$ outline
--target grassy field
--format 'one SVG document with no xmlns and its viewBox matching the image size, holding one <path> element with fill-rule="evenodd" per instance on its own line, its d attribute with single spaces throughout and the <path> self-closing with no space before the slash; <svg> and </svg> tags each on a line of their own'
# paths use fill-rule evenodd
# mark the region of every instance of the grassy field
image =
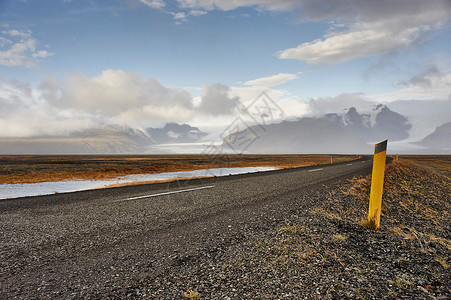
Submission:
<svg viewBox="0 0 451 300">
<path fill-rule="evenodd" d="M 0 183 L 26 183 L 67 180 L 95 180 L 108 179 L 131 174 L 152 174 L 165 172 L 186 171 L 213 168 L 270 166 L 281 168 L 291 168 L 326 164 L 330 163 L 330 155 L 224 155 L 220 156 L 202 155 L 2 155 L 0 159 Z M 354 155 L 333 155 L 334 163 L 352 160 L 358 157 Z"/>
</svg>

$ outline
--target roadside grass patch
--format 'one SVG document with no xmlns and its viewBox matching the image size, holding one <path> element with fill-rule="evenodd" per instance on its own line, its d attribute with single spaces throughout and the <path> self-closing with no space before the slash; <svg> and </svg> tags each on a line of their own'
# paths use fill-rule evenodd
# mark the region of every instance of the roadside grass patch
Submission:
<svg viewBox="0 0 451 300">
<path fill-rule="evenodd" d="M 415 224 L 424 222 L 433 228 L 438 227 L 445 231 L 445 224 L 449 225 L 451 208 L 451 204 L 448 200 L 451 189 L 451 179 L 442 172 L 440 173 L 429 168 L 425 168 L 406 160 L 401 160 L 387 165 L 385 175 L 383 196 L 382 199 L 382 211 L 381 226 L 387 226 L 395 233 L 399 233 L 399 225 L 406 223 L 404 220 L 416 220 Z M 349 181 L 349 186 L 342 189 L 342 193 L 347 196 L 352 198 L 356 198 L 362 201 L 365 211 L 360 212 L 361 218 L 367 214 L 370 193 L 371 175 L 363 177 L 354 178 Z M 360 225 L 365 227 L 372 228 L 372 226 L 365 221 L 359 221 Z M 382 218 L 392 213 L 397 218 Z M 410 226 L 414 228 L 417 226 Z"/>
<path fill-rule="evenodd" d="M 307 230 L 304 226 L 300 225 L 283 225 L 276 231 L 279 233 L 287 233 L 296 234 L 302 232 L 306 232 Z"/>
<path fill-rule="evenodd" d="M 341 243 L 345 243 L 347 241 L 347 237 L 345 235 L 339 234 L 335 234 L 332 236 L 332 240 L 335 242 Z"/>
<path fill-rule="evenodd" d="M 449 266 L 446 261 L 440 258 L 436 258 L 435 260 L 444 268 L 447 269 L 449 268 Z"/>
<path fill-rule="evenodd" d="M 183 298 L 186 299 L 200 299 L 200 295 L 197 291 L 191 290 L 187 292 L 184 292 L 183 294 Z"/>
</svg>

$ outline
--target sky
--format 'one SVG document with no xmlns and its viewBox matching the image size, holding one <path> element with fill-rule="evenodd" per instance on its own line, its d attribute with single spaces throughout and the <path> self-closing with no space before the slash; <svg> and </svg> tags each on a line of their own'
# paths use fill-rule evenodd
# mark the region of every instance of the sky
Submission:
<svg viewBox="0 0 451 300">
<path fill-rule="evenodd" d="M 241 0 L 107 0 L 0 0 L 0 137 L 23 137 L 66 134 L 75 131 L 112 124 L 137 128 L 162 127 L 167 122 L 189 123 L 207 131 L 226 127 L 236 118 L 237 110 L 253 101 L 263 91 L 283 110 L 285 119 L 340 111 L 351 106 L 369 109 L 377 103 L 386 103 L 411 114 L 419 138 L 450 119 L 450 113 L 437 107 L 451 102 L 451 0 Z"/>
</svg>

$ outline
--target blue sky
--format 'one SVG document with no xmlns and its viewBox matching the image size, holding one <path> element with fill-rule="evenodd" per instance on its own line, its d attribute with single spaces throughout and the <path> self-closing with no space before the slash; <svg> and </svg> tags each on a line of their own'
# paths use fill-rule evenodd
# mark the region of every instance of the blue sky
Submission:
<svg viewBox="0 0 451 300">
<path fill-rule="evenodd" d="M 288 117 L 297 117 L 342 109 L 351 105 L 367 107 L 376 102 L 387 103 L 406 100 L 431 101 L 450 101 L 451 87 L 451 30 L 450 25 L 451 1 L 389 0 L 350 0 L 346 1 L 324 0 L 245 0 L 241 1 L 193 0 L 118 0 L 112 1 L 78 0 L 2 0 L 0 7 L 0 136 L 26 136 L 61 133 L 107 124 L 117 124 L 135 127 L 160 126 L 169 121 L 184 122 L 205 126 L 226 125 L 234 118 L 234 105 L 251 101 L 263 90 L 282 107 Z"/>
</svg>

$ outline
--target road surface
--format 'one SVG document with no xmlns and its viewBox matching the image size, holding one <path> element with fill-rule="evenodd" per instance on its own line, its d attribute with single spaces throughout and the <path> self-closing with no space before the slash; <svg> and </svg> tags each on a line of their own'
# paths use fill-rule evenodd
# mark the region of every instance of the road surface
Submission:
<svg viewBox="0 0 451 300">
<path fill-rule="evenodd" d="M 240 228 L 254 226 L 261 219 L 283 218 L 283 207 L 289 207 L 290 199 L 311 193 L 325 193 L 327 183 L 369 173 L 373 162 L 368 157 L 357 161 L 338 164 L 215 178 L 197 179 L 168 183 L 126 187 L 6 200 L 0 201 L 0 265 L 1 299 L 22 298 L 76 298 L 86 295 L 105 295 L 112 290 L 122 288 L 142 279 L 157 276 L 159 271 L 192 255 L 203 255 L 214 248 L 234 241 L 239 237 Z"/>
</svg>

